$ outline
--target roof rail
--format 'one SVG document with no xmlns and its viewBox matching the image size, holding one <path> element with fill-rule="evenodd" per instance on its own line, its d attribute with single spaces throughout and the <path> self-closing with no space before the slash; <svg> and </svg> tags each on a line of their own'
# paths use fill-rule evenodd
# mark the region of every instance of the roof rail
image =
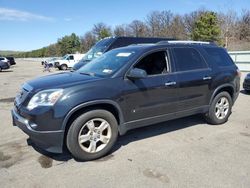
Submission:
<svg viewBox="0 0 250 188">
<path fill-rule="evenodd" d="M 168 41 L 161 41 L 156 44 L 167 44 L 165 43 L 170 44 L 202 44 L 200 45 L 204 44 L 217 45 L 213 42 L 209 42 L 201 41 L 193 41 L 189 40 L 185 41 L 175 40 L 172 40 Z"/>
</svg>

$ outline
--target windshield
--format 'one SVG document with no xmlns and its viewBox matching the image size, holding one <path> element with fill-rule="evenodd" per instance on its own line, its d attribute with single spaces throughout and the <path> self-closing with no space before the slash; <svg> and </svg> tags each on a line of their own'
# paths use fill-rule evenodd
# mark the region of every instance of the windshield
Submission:
<svg viewBox="0 0 250 188">
<path fill-rule="evenodd" d="M 64 59 L 62 60 L 67 59 L 68 55 L 64 55 L 61 59 Z"/>
<path fill-rule="evenodd" d="M 79 73 L 84 74 L 103 77 L 108 77 L 112 75 L 117 71 L 124 65 L 133 58 L 136 53 L 137 50 L 121 49 L 114 49 L 116 50 L 112 50 L 104 54 L 100 57 L 95 59 L 78 70 Z"/>
<path fill-rule="evenodd" d="M 96 43 L 86 54 L 82 60 L 85 61 L 90 61 L 102 55 L 110 45 L 115 39 L 113 38 L 107 38 L 105 39 L 104 39 Z"/>
</svg>

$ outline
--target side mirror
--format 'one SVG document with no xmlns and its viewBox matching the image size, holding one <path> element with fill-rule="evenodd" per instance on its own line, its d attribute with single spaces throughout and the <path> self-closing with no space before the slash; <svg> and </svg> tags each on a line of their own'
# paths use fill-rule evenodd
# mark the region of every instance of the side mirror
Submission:
<svg viewBox="0 0 250 188">
<path fill-rule="evenodd" d="M 148 77 L 147 76 L 147 74 L 145 70 L 136 68 L 134 68 L 130 70 L 127 76 L 129 79 L 140 79 Z"/>
</svg>

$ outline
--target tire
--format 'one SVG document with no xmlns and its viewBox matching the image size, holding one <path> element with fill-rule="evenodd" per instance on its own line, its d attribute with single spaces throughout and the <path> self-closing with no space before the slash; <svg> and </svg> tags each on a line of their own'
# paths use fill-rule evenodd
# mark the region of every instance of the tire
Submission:
<svg viewBox="0 0 250 188">
<path fill-rule="evenodd" d="M 113 114 L 105 110 L 93 110 L 86 112 L 75 119 L 71 125 L 68 131 L 66 141 L 67 147 L 69 151 L 70 151 L 74 158 L 81 161 L 87 161 L 97 159 L 104 156 L 111 150 L 115 143 L 117 139 L 118 135 L 118 124 L 116 119 Z M 105 130 L 104 127 L 108 127 Z M 104 142 L 100 141 L 104 139 Z"/>
<path fill-rule="evenodd" d="M 231 114 L 232 106 L 233 104 L 232 99 L 228 92 L 221 92 L 215 96 L 209 108 L 208 114 L 207 112 L 205 115 L 205 119 L 209 124 L 216 125 L 222 124 L 228 121 L 228 119 Z M 223 113 L 224 110 L 224 115 Z"/>
<path fill-rule="evenodd" d="M 62 64 L 60 67 L 60 70 L 65 70 L 63 71 L 67 70 L 68 66 L 66 64 Z"/>
<path fill-rule="evenodd" d="M 2 68 L 0 66 L 0 72 L 2 72 Z"/>
</svg>

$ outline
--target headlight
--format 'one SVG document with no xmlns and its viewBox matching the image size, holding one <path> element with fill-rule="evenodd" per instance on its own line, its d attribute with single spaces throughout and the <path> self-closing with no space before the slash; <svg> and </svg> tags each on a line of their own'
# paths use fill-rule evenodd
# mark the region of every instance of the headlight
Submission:
<svg viewBox="0 0 250 188">
<path fill-rule="evenodd" d="M 44 90 L 39 92 L 32 97 L 28 104 L 27 108 L 30 110 L 31 110 L 37 107 L 38 106 L 53 106 L 62 95 L 63 94 L 63 90 L 61 89 L 51 89 L 49 90 Z"/>
</svg>

